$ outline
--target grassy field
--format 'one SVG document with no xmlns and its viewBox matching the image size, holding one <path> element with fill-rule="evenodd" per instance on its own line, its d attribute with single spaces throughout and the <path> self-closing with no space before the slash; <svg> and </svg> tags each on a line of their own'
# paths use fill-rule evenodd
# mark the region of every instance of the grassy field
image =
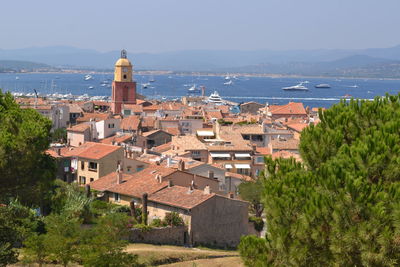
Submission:
<svg viewBox="0 0 400 267">
<path fill-rule="evenodd" d="M 239 266 L 243 266 L 237 252 L 235 251 L 216 250 L 197 248 L 188 248 L 176 246 L 171 246 L 163 245 L 161 246 L 145 244 L 130 244 L 126 249 L 128 252 L 139 255 L 139 261 L 149 266 L 205 266 L 209 267 L 214 266 L 221 266 L 219 267 L 230 266 L 234 267 Z"/>
</svg>

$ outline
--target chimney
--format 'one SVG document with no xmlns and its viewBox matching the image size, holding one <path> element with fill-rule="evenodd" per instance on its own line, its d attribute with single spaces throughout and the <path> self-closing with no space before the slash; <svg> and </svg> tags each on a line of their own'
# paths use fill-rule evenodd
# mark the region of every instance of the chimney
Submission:
<svg viewBox="0 0 400 267">
<path fill-rule="evenodd" d="M 183 160 L 179 160 L 178 165 L 178 170 L 180 171 L 184 171 L 185 169 L 185 162 Z"/>
<path fill-rule="evenodd" d="M 117 176 L 117 184 L 121 184 L 122 182 L 122 174 L 121 165 L 122 164 L 118 163 Z"/>
<path fill-rule="evenodd" d="M 57 153 L 60 157 L 61 155 L 61 148 L 57 148 Z"/>
<path fill-rule="evenodd" d="M 208 195 L 211 194 L 211 190 L 209 186 L 210 185 L 206 185 L 203 192 L 204 195 Z"/>
<path fill-rule="evenodd" d="M 167 167 L 171 167 L 172 160 L 168 155 L 167 160 Z"/>
<path fill-rule="evenodd" d="M 173 185 L 173 183 L 171 179 L 168 179 L 168 188 L 172 187 Z"/>
<path fill-rule="evenodd" d="M 229 198 L 233 199 L 234 197 L 234 193 L 233 192 L 229 192 L 228 194 L 228 198 Z"/>
<path fill-rule="evenodd" d="M 214 172 L 210 170 L 208 172 L 208 178 L 213 179 L 214 179 Z"/>
<path fill-rule="evenodd" d="M 148 198 L 148 194 L 146 193 L 145 192 L 142 196 L 142 224 L 147 225 L 147 216 L 148 216 L 147 212 Z"/>
<path fill-rule="evenodd" d="M 162 182 L 162 175 L 160 174 L 156 174 L 155 179 L 156 177 L 157 182 L 160 183 Z"/>
</svg>

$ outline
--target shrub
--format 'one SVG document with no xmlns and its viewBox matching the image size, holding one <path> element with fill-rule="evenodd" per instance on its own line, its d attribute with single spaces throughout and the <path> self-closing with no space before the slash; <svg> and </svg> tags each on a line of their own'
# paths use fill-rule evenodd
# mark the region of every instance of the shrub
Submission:
<svg viewBox="0 0 400 267">
<path fill-rule="evenodd" d="M 164 221 L 167 225 L 172 226 L 182 226 L 184 225 L 184 221 L 183 220 L 179 215 L 177 212 L 172 212 L 170 213 L 166 213 L 166 215 L 164 219 Z"/>
<path fill-rule="evenodd" d="M 252 222 L 256 231 L 261 232 L 263 230 L 264 226 L 264 222 L 262 218 L 261 217 L 251 216 L 249 218 L 250 223 L 251 222 Z"/>
<path fill-rule="evenodd" d="M 158 219 L 153 219 L 151 225 L 151 226 L 156 227 L 164 227 L 168 225 L 165 221 L 162 220 L 157 218 Z"/>
</svg>

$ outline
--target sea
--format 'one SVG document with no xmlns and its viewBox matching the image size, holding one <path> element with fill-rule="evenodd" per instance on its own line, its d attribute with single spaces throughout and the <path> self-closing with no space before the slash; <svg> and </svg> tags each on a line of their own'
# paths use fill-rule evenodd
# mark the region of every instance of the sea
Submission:
<svg viewBox="0 0 400 267">
<path fill-rule="evenodd" d="M 329 107 L 344 98 L 372 99 L 387 94 L 398 94 L 400 90 L 400 80 L 386 79 L 363 79 L 333 78 L 282 78 L 237 76 L 231 79 L 232 85 L 224 85 L 227 81 L 224 76 L 179 75 L 171 74 L 164 75 L 134 75 L 137 82 L 137 92 L 151 99 L 170 100 L 179 98 L 188 94 L 188 89 L 195 84 L 196 87 L 205 86 L 207 95 L 217 91 L 223 99 L 238 103 L 254 101 L 264 104 L 285 104 L 289 102 L 302 102 L 304 106 L 315 107 Z M 112 89 L 103 84 L 104 81 L 109 83 L 113 79 L 113 74 L 91 74 L 94 79 L 85 81 L 84 74 L 38 73 L 0 73 L 0 87 L 4 91 L 8 91 L 17 93 L 32 94 L 36 90 L 40 95 L 55 94 L 64 94 L 98 96 L 110 97 Z M 301 83 L 309 89 L 308 91 L 286 91 L 281 88 Z M 323 83 L 329 84 L 332 88 L 315 88 L 314 86 Z M 155 79 L 147 88 L 143 88 L 141 84 L 148 83 L 151 79 Z"/>
</svg>

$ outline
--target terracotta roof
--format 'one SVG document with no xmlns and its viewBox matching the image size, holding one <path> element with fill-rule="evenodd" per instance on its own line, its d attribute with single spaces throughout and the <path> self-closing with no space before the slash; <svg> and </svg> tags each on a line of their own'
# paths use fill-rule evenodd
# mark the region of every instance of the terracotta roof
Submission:
<svg viewBox="0 0 400 267">
<path fill-rule="evenodd" d="M 126 117 L 121 120 L 120 128 L 124 130 L 132 130 L 137 131 L 139 128 L 140 123 L 140 119 L 139 116 L 128 116 L 130 117 Z"/>
<path fill-rule="evenodd" d="M 81 123 L 73 126 L 69 128 L 67 128 L 67 131 L 79 132 L 83 132 L 90 128 L 90 124 L 83 122 L 85 123 Z"/>
<path fill-rule="evenodd" d="M 69 104 L 69 109 L 70 113 L 83 113 L 83 109 L 77 104 Z"/>
<path fill-rule="evenodd" d="M 91 142 L 87 142 L 77 147 L 68 147 L 65 149 L 64 156 L 67 157 L 76 157 L 82 152 L 90 147 L 95 145 L 97 143 Z"/>
<path fill-rule="evenodd" d="M 148 132 L 144 132 L 143 131 L 142 136 L 147 137 L 148 137 L 158 132 L 163 132 L 170 135 L 173 135 L 163 130 L 157 129 L 158 130 L 153 130 Z"/>
<path fill-rule="evenodd" d="M 271 143 L 272 149 L 287 150 L 298 150 L 299 146 L 299 140 L 295 139 L 289 139 L 285 141 L 276 139 L 274 140 L 272 140 Z"/>
<path fill-rule="evenodd" d="M 272 159 L 283 158 L 293 158 L 297 160 L 295 161 L 302 161 L 300 155 L 288 151 L 282 150 L 283 151 L 274 152 L 272 155 Z"/>
<path fill-rule="evenodd" d="M 104 191 L 114 186 L 115 185 L 117 185 L 117 172 L 113 172 L 96 180 L 90 183 L 91 188 L 98 191 Z M 132 179 L 132 175 L 122 173 L 122 182 L 126 182 L 127 180 Z"/>
<path fill-rule="evenodd" d="M 161 153 L 167 151 L 171 149 L 171 142 L 170 142 L 163 144 L 152 148 L 153 151 Z"/>
<path fill-rule="evenodd" d="M 139 172 L 132 174 L 130 178 L 124 183 L 115 185 L 109 188 L 107 191 L 113 192 L 129 196 L 137 197 L 141 197 L 145 193 L 152 194 L 168 186 L 168 182 L 166 181 L 159 182 L 157 178 L 158 175 L 161 175 L 161 177 L 165 177 L 177 171 L 176 170 L 157 165 L 150 165 L 150 166 Z"/>
<path fill-rule="evenodd" d="M 135 113 L 139 113 L 143 112 L 143 107 L 142 105 L 134 104 L 124 104 L 122 108 L 123 109 L 125 109 L 130 110 Z"/>
<path fill-rule="evenodd" d="M 106 144 L 113 144 L 115 142 L 120 143 L 125 142 L 131 140 L 132 136 L 132 134 L 124 134 L 122 135 L 115 135 L 104 139 L 100 141 L 101 143 Z"/>
<path fill-rule="evenodd" d="M 221 111 L 220 110 L 218 111 L 207 111 L 206 114 L 207 118 L 210 119 L 214 118 L 221 119 L 224 117 Z"/>
<path fill-rule="evenodd" d="M 92 101 L 94 105 L 101 106 L 110 106 L 111 103 L 103 101 Z"/>
<path fill-rule="evenodd" d="M 287 124 L 287 127 L 294 130 L 298 132 L 300 132 L 309 125 L 306 123 L 293 123 L 291 124 Z"/>
<path fill-rule="evenodd" d="M 85 149 L 76 156 L 78 156 L 83 158 L 92 159 L 100 159 L 118 150 L 123 150 L 123 148 L 122 147 L 104 144 L 98 143 L 94 143 L 94 144 Z"/>
<path fill-rule="evenodd" d="M 111 114 L 109 113 L 83 113 L 83 116 L 78 118 L 77 117 L 77 122 L 87 122 L 91 120 L 91 119 L 97 121 L 101 121 L 107 119 L 111 117 Z"/>
<path fill-rule="evenodd" d="M 145 106 L 143 107 L 143 111 L 156 111 L 161 107 L 158 105 L 152 105 L 150 106 Z"/>
<path fill-rule="evenodd" d="M 189 191 L 189 187 L 175 186 L 171 186 L 173 187 L 168 187 L 153 194 L 149 196 L 149 201 L 156 202 L 172 206 L 179 207 L 186 209 L 190 209 L 195 207 L 199 205 L 209 199 L 215 196 L 215 193 L 205 194 L 203 190 L 199 190 L 195 189 Z"/>
<path fill-rule="evenodd" d="M 192 150 L 207 150 L 207 148 L 205 144 L 200 141 L 194 136 L 172 136 L 172 141 L 171 141 L 174 146 L 174 150 L 179 150 L 183 151 Z"/>
<path fill-rule="evenodd" d="M 172 135 L 175 135 L 176 136 L 180 134 L 180 132 L 178 128 L 176 127 L 165 127 L 163 130 Z"/>
<path fill-rule="evenodd" d="M 60 155 L 55 151 L 51 149 L 49 149 L 45 151 L 45 153 L 53 157 L 54 158 L 61 158 L 62 156 Z"/>
<path fill-rule="evenodd" d="M 149 127 L 153 128 L 155 123 L 155 118 L 153 117 L 144 117 L 142 120 L 142 127 Z"/>
<path fill-rule="evenodd" d="M 256 152 L 262 155 L 270 155 L 271 153 L 271 151 L 269 147 L 258 147 L 257 145 L 256 150 Z"/>
<path fill-rule="evenodd" d="M 241 174 L 230 172 L 225 172 L 225 177 L 230 177 L 238 179 L 245 181 L 254 181 L 254 179 L 249 176 Z"/>
<path fill-rule="evenodd" d="M 272 114 L 273 115 L 289 115 L 293 114 L 298 115 L 305 115 L 307 114 L 305 109 L 302 103 L 292 102 L 287 103 L 289 104 L 283 105 L 271 105 L 269 106 L 269 110 Z"/>
</svg>

